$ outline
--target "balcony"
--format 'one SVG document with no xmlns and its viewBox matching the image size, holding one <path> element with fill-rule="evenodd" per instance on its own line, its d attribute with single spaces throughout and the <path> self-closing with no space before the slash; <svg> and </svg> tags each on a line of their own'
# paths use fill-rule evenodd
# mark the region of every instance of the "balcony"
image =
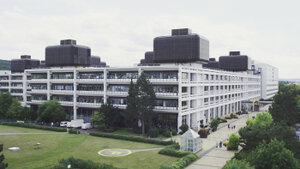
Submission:
<svg viewBox="0 0 300 169">
<path fill-rule="evenodd" d="M 100 108 L 101 107 L 101 103 L 91 103 L 81 102 L 77 102 L 77 104 L 79 107 L 94 108 Z"/>
<path fill-rule="evenodd" d="M 35 95 L 35 93 L 39 94 L 39 93 L 43 94 L 47 93 L 47 90 L 35 89 L 30 89 L 32 90 L 27 92 L 30 93 L 34 93 Z"/>
<path fill-rule="evenodd" d="M 30 102 L 28 103 L 36 104 L 40 104 L 48 100 L 32 100 L 27 102 Z"/>
<path fill-rule="evenodd" d="M 47 80 L 49 79 L 32 79 L 27 81 L 30 83 L 47 83 Z"/>
<path fill-rule="evenodd" d="M 126 109 L 127 105 L 121 104 L 114 104 L 112 105 L 121 109 Z"/>
<path fill-rule="evenodd" d="M 61 95 L 66 94 L 70 95 L 74 93 L 74 91 L 72 90 L 51 90 L 51 94 L 57 94 Z"/>
<path fill-rule="evenodd" d="M 95 96 L 99 95 L 103 95 L 104 93 L 104 91 L 89 91 L 77 90 L 77 94 L 80 95 L 95 95 Z"/>
<path fill-rule="evenodd" d="M 127 96 L 128 94 L 128 92 L 126 91 L 107 91 L 107 94 L 111 96 Z"/>
</svg>

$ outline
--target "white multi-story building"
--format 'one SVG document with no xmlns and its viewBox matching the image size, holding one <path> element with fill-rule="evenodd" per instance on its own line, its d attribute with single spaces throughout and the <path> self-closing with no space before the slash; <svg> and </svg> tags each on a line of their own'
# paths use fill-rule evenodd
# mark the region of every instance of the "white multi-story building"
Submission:
<svg viewBox="0 0 300 169">
<path fill-rule="evenodd" d="M 156 95 L 156 105 L 154 111 L 158 113 L 157 123 L 168 126 L 177 127 L 184 123 L 193 128 L 199 128 L 201 120 L 204 124 L 216 117 L 220 117 L 242 109 L 242 101 L 250 101 L 261 97 L 261 75 L 253 75 L 251 71 L 239 72 L 233 72 L 208 69 L 202 68 L 202 64 L 192 64 L 188 66 L 175 65 L 145 66 L 123 67 L 110 67 L 102 68 L 90 67 L 82 68 L 70 67 L 39 69 L 29 69 L 22 73 L 12 73 L 8 71 L 4 71 L 0 72 L 0 90 L 3 92 L 7 91 L 20 100 L 24 106 L 30 106 L 35 108 L 44 101 L 53 99 L 58 100 L 68 113 L 68 119 L 83 119 L 88 122 L 92 116 L 93 112 L 103 104 L 109 102 L 122 109 L 126 109 L 126 99 L 131 79 L 135 81 L 140 73 L 144 72 L 154 88 Z"/>
<path fill-rule="evenodd" d="M 269 99 L 273 97 L 278 91 L 278 68 L 275 67 L 268 64 L 262 63 L 255 61 L 254 62 L 253 66 L 254 64 L 255 69 L 259 71 L 261 75 L 262 78 L 261 83 L 262 90 L 261 91 L 261 98 L 264 99 Z"/>
</svg>

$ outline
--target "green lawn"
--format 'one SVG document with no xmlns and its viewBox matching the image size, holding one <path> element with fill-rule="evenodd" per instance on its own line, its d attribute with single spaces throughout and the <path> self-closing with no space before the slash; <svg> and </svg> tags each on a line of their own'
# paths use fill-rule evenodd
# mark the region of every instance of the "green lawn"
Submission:
<svg viewBox="0 0 300 169">
<path fill-rule="evenodd" d="M 32 134 L 24 135 L 18 135 L 0 136 L 0 144 L 4 143 L 4 152 L 6 160 L 5 160 L 9 165 L 8 169 L 26 169 L 43 169 L 48 168 L 57 163 L 59 159 L 66 158 L 72 156 L 76 158 L 87 159 L 97 162 L 111 164 L 117 167 L 134 168 L 149 168 L 153 169 L 158 168 L 162 164 L 168 164 L 178 159 L 176 158 L 158 154 L 159 150 L 134 153 L 130 155 L 122 157 L 104 157 L 97 154 L 97 152 L 103 149 L 112 148 L 135 149 L 141 149 L 159 147 L 159 145 L 148 144 L 112 139 L 91 136 L 84 134 L 77 135 L 69 134 L 57 133 L 53 134 L 31 135 Z M 29 129 L 17 127 L 4 126 L 0 125 L 0 133 L 5 133 L 12 132 L 16 133 L 25 132 L 45 132 L 45 131 L 33 129 Z M 21 150 L 16 152 L 8 152 L 7 147 L 17 146 L 21 148 Z M 33 149 L 33 145 L 38 142 L 41 143 L 41 149 L 35 150 Z"/>
</svg>

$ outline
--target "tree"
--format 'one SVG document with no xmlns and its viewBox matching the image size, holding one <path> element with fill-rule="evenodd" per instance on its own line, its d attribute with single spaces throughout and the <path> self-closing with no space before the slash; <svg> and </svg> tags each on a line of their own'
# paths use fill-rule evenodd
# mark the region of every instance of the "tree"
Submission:
<svg viewBox="0 0 300 169">
<path fill-rule="evenodd" d="M 269 143 L 272 139 L 276 139 L 285 143 L 285 147 L 293 152 L 296 158 L 300 160 L 300 143 L 296 135 L 295 130 L 289 128 L 283 123 L 271 123 L 273 124 L 265 125 L 258 125 L 248 126 L 244 127 L 239 130 L 239 134 L 241 138 L 241 145 L 245 151 L 250 151 L 255 149 L 263 140 L 267 143 Z"/>
<path fill-rule="evenodd" d="M 12 99 L 12 102 L 10 106 L 7 111 L 6 116 L 7 118 L 17 120 L 24 120 L 22 119 L 21 118 L 23 110 L 23 108 L 20 103 L 17 99 Z"/>
<path fill-rule="evenodd" d="M 298 163 L 297 159 L 294 158 L 293 154 L 290 150 L 286 149 L 283 142 L 276 139 L 272 139 L 269 144 L 264 141 L 252 152 L 250 163 L 251 164 L 257 169 L 264 169 L 268 168 L 277 169 L 296 169 L 300 167 L 299 163 Z"/>
<path fill-rule="evenodd" d="M 268 112 L 264 112 L 266 113 L 261 113 L 257 114 L 256 119 L 254 121 L 254 125 L 268 125 L 272 123 L 273 121 L 272 115 Z"/>
<path fill-rule="evenodd" d="M 98 111 L 96 111 L 92 119 L 93 123 L 95 124 L 101 125 L 101 127 L 108 128 L 118 127 L 122 127 L 124 123 L 124 119 L 122 115 L 121 114 L 121 110 L 112 106 L 109 102 L 108 104 L 102 104 Z"/>
<path fill-rule="evenodd" d="M 137 86 L 133 83 L 132 79 L 129 88 L 128 95 L 126 99 L 127 103 L 126 111 L 124 113 L 124 117 L 126 121 L 126 125 L 129 127 L 133 128 L 137 126 L 138 122 L 138 99 L 137 94 L 138 96 L 138 91 Z"/>
<path fill-rule="evenodd" d="M 20 118 L 20 119 L 28 121 L 31 120 L 33 121 L 37 119 L 37 111 L 34 110 L 30 108 L 26 107 L 25 106 L 22 110 L 22 112 Z"/>
<path fill-rule="evenodd" d="M 247 162 L 242 160 L 233 159 L 228 161 L 227 161 L 224 167 L 222 168 L 225 169 L 255 169 L 254 167 L 250 166 L 251 165 Z"/>
<path fill-rule="evenodd" d="M 9 108 L 12 103 L 12 98 L 10 94 L 8 93 L 0 93 L 0 118 L 7 118 L 6 113 L 7 112 Z"/>
<path fill-rule="evenodd" d="M 235 150 L 237 150 L 240 142 L 240 137 L 237 135 L 233 133 L 232 133 L 229 138 L 229 140 L 228 149 Z"/>
<path fill-rule="evenodd" d="M 300 107 L 297 98 L 300 95 L 300 91 L 299 86 L 293 85 L 280 85 L 280 90 L 278 94 L 274 96 L 273 101 L 273 103 L 269 109 L 269 111 L 271 114 L 275 122 L 279 122 L 283 121 L 284 122 L 289 126 L 293 126 L 297 123 L 300 123 Z"/>
<path fill-rule="evenodd" d="M 8 167 L 8 164 L 6 163 L 4 163 L 5 156 L 3 155 L 5 154 L 1 154 L 0 157 L 0 169 L 4 169 Z M 0 154 L 3 150 L 3 144 L 0 144 Z"/>
<path fill-rule="evenodd" d="M 99 111 L 95 111 L 93 117 L 91 118 L 93 125 L 99 125 L 99 127 L 104 128 L 106 128 L 105 122 L 105 118 L 104 113 L 100 113 Z"/>
<path fill-rule="evenodd" d="M 137 105 L 138 111 L 138 119 L 141 120 L 142 128 L 142 133 L 144 136 L 145 132 L 145 125 L 151 126 L 154 115 L 153 110 L 155 103 L 155 93 L 153 89 L 153 87 L 149 81 L 149 80 L 146 79 L 146 75 L 142 72 L 137 81 L 137 85 L 138 93 L 137 97 L 138 99 Z"/>
<path fill-rule="evenodd" d="M 220 124 L 220 120 L 222 120 L 220 118 L 216 118 L 212 120 L 210 124 L 211 124 L 213 132 L 214 131 L 216 131 L 219 124 Z"/>
<path fill-rule="evenodd" d="M 59 122 L 65 119 L 66 115 L 66 114 L 60 103 L 56 100 L 51 100 L 43 102 L 40 106 L 39 104 L 38 111 L 38 121 L 49 122 Z"/>
</svg>

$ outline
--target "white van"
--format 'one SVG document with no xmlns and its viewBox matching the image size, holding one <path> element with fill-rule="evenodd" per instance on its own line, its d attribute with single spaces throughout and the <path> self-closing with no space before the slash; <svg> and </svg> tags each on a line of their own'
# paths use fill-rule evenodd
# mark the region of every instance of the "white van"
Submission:
<svg viewBox="0 0 300 169">
<path fill-rule="evenodd" d="M 84 120 L 82 119 L 77 119 L 75 120 L 71 120 L 71 122 L 70 127 L 75 128 L 82 128 L 80 127 L 84 124 Z"/>
<path fill-rule="evenodd" d="M 84 123 L 81 128 L 82 129 L 91 129 L 92 127 L 91 123 Z"/>
</svg>

